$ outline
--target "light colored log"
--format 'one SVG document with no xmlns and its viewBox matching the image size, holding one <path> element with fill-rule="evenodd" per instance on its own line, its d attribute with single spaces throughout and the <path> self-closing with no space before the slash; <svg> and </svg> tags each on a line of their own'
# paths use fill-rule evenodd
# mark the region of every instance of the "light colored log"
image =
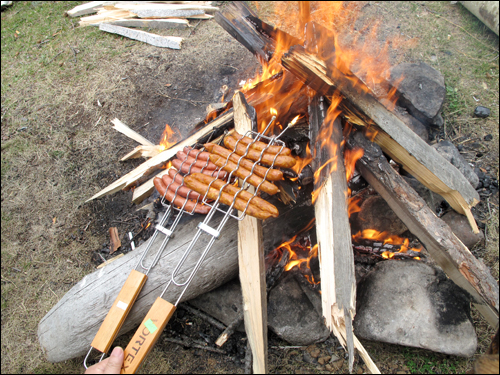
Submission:
<svg viewBox="0 0 500 375">
<path fill-rule="evenodd" d="M 176 49 L 180 49 L 183 38 L 179 37 L 167 36 L 162 36 L 150 33 L 145 32 L 140 30 L 135 30 L 119 26 L 116 26 L 104 23 L 100 23 L 99 28 L 100 30 L 119 35 L 124 36 L 130 39 L 136 40 L 158 47 Z"/>
<path fill-rule="evenodd" d="M 65 15 L 72 17 L 77 17 L 89 14 L 95 13 L 99 10 L 98 9 L 105 5 L 111 5 L 117 2 L 115 1 L 93 1 L 91 2 L 79 5 L 70 10 L 66 12 L 65 11 Z"/>
<path fill-rule="evenodd" d="M 92 25 L 98 25 L 104 22 L 112 21 L 122 19 L 135 18 L 136 16 L 135 14 L 125 10 L 118 9 L 114 10 L 110 10 L 102 9 L 95 15 L 86 17 L 82 17 L 79 22 L 79 26 L 82 27 Z"/>
<path fill-rule="evenodd" d="M 133 192 L 132 202 L 136 204 L 138 204 L 151 195 L 154 189 L 153 178 L 157 177 L 161 178 L 164 175 L 168 173 L 168 169 L 164 169 L 153 177 L 151 178 L 147 181 L 135 188 Z"/>
<path fill-rule="evenodd" d="M 71 289 L 63 297 L 41 320 L 38 327 L 38 336 L 41 347 L 48 361 L 58 362 L 84 355 L 89 349 L 91 343 L 132 269 L 136 265 L 146 246 L 146 243 L 107 266 L 86 276 Z M 180 222 L 176 230 L 176 235 L 171 238 L 158 263 L 148 275 L 148 279 L 118 334 L 122 335 L 137 327 L 163 289 L 171 274 L 197 230 L 200 219 L 199 214 L 193 217 L 187 215 L 187 219 Z M 183 297 L 183 302 L 213 289 L 227 282 L 237 275 L 238 268 L 236 239 L 238 225 L 236 220 L 228 220 L 213 248 L 208 254 Z M 200 237 L 193 250 L 193 257 L 189 256 L 179 275 L 181 280 L 190 274 L 198 257 L 194 254 L 200 254 L 204 249 L 210 236 L 206 235 Z M 161 234 L 154 243 L 150 253 L 146 258 L 145 264 L 149 265 L 164 238 Z M 180 288 L 170 287 L 163 298 L 170 301 L 176 301 L 180 294 Z M 217 213 L 212 221 L 216 224 L 220 222 L 222 215 Z"/>
<path fill-rule="evenodd" d="M 189 21 L 182 19 L 118 19 L 120 20 L 109 21 L 105 23 L 117 26 L 128 27 L 140 27 L 154 29 L 186 28 L 189 26 Z"/>
<path fill-rule="evenodd" d="M 115 8 L 120 9 L 124 9 L 133 11 L 142 10 L 201 10 L 205 12 L 214 12 L 219 10 L 219 8 L 213 6 L 192 2 L 187 2 L 183 4 L 166 4 L 158 2 L 140 2 L 136 3 L 130 2 L 119 2 L 114 5 Z"/>
<path fill-rule="evenodd" d="M 120 159 L 120 161 L 125 161 L 129 159 L 133 159 L 142 157 L 147 158 L 151 158 L 157 155 L 165 149 L 162 146 L 158 145 L 152 145 L 154 146 L 146 145 L 140 145 Z"/>
<path fill-rule="evenodd" d="M 132 171 L 123 176 L 87 200 L 86 202 L 115 192 L 122 189 L 127 185 L 131 185 L 132 183 L 148 176 L 155 171 L 162 168 L 169 160 L 175 156 L 178 151 L 182 151 L 185 146 L 193 146 L 199 139 L 208 135 L 217 127 L 230 122 L 233 118 L 233 112 L 229 111 L 207 125 L 191 136 L 143 163 Z"/>
<path fill-rule="evenodd" d="M 239 221 L 238 240 L 238 251 L 240 282 L 242 289 L 245 328 L 253 356 L 253 373 L 258 374 L 267 373 L 267 352 L 268 348 L 267 335 L 267 308 L 264 254 L 262 246 L 262 225 L 261 221 L 247 214 L 244 219 Z M 254 109 L 247 104 L 244 95 L 238 91 L 233 96 L 235 130 L 241 134 L 243 134 L 252 129 L 252 123 L 256 121 L 256 114 Z M 249 192 L 254 192 L 252 187 Z"/>
<path fill-rule="evenodd" d="M 110 121 L 114 124 L 113 129 L 114 129 L 123 134 L 136 141 L 142 145 L 150 146 L 154 146 L 154 144 L 148 140 L 138 133 L 133 130 L 125 124 L 118 119 L 116 118 Z"/>
</svg>

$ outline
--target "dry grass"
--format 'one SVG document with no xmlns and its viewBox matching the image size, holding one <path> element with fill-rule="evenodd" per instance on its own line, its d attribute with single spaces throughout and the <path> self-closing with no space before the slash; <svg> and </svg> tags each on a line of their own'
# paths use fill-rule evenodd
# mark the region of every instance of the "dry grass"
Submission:
<svg viewBox="0 0 500 375">
<path fill-rule="evenodd" d="M 1 372 L 69 373 L 82 372 L 81 358 L 57 364 L 46 363 L 37 339 L 37 325 L 46 312 L 81 278 L 95 269 L 89 255 L 107 241 L 107 231 L 113 214 L 129 207 L 130 196 L 121 193 L 83 206 L 88 197 L 131 169 L 135 162 L 124 165 L 116 160 L 136 145 L 107 126 L 112 118 L 117 117 L 137 129 L 149 121 L 144 101 L 155 102 L 142 91 L 163 92 L 166 83 L 177 78 L 171 71 L 197 72 L 201 77 L 212 73 L 201 68 L 200 59 L 217 59 L 203 50 L 206 45 L 217 49 L 234 42 L 211 20 L 198 27 L 199 35 L 187 39 L 181 52 L 160 51 L 156 48 L 101 32 L 94 28 L 76 28 L 76 20 L 62 17 L 63 12 L 75 6 L 74 2 L 15 2 L 13 7 L 2 13 L 1 144 L 2 198 L 1 254 L 2 258 L 2 337 Z M 490 169 L 489 174 L 498 177 L 498 39 L 461 6 L 445 2 L 429 3 L 381 2 L 362 6 L 363 19 L 373 16 L 380 20 L 381 39 L 396 32 L 409 41 L 418 40 L 411 48 L 392 51 L 391 62 L 423 60 L 442 72 L 450 89 L 443 112 L 446 122 L 446 136 L 452 139 L 463 137 L 483 139 L 486 134 L 492 134 L 494 140 L 484 145 L 483 156 L 477 157 L 475 152 L 467 153 L 470 162 Z M 384 371 L 395 372 L 402 368 L 409 372 L 463 372 L 470 368 L 471 360 L 455 358 L 383 344 L 367 343 L 367 348 Z M 487 243 L 476 252 L 492 270 L 494 277 L 498 279 L 498 198 L 486 206 Z M 170 354 L 155 349 L 153 358 L 143 370 L 150 372 L 187 372 L 196 359 L 184 352 L 185 362 L 177 362 Z M 483 319 L 474 314 L 479 341 L 478 354 L 484 352 L 492 332 Z M 295 371 L 288 353 L 271 356 L 273 368 L 288 372 Z M 492 109 L 489 119 L 477 120 L 471 115 L 477 103 Z M 270 3 L 263 2 L 257 11 L 274 24 Z M 177 30 L 168 34 L 188 36 L 189 31 Z M 214 99 L 194 96 L 189 99 L 209 102 Z M 222 56 L 216 64 L 222 67 L 229 57 Z M 224 367 L 215 362 L 213 371 L 223 371 Z M 237 53 L 232 58 L 247 58 L 245 54 Z M 193 53 L 200 54 L 197 61 L 189 56 Z"/>
</svg>

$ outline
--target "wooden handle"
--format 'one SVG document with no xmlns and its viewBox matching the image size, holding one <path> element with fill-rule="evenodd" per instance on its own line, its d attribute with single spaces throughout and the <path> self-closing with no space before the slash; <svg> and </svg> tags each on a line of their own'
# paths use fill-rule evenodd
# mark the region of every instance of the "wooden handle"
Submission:
<svg viewBox="0 0 500 375">
<path fill-rule="evenodd" d="M 142 363 L 154 345 L 176 309 L 174 305 L 158 297 L 154 303 L 128 345 L 124 351 L 124 361 L 121 374 L 134 374 Z"/>
<path fill-rule="evenodd" d="M 94 339 L 91 344 L 92 347 L 103 353 L 107 353 L 135 301 L 147 279 L 146 275 L 135 270 L 132 270 L 126 281 L 109 311 Z"/>
</svg>

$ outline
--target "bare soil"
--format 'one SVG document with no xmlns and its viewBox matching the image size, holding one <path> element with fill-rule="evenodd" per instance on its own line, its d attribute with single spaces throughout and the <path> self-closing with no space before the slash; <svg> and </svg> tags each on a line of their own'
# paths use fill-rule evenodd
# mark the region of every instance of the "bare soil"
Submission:
<svg viewBox="0 0 500 375">
<path fill-rule="evenodd" d="M 123 238 L 128 231 L 139 231 L 147 213 L 131 203 L 132 192 L 121 192 L 84 204 L 88 198 L 140 164 L 141 160 L 119 162 L 120 158 L 136 146 L 135 142 L 112 129 L 110 121 L 116 117 L 153 142 L 158 142 L 167 123 L 184 136 L 204 117 L 207 104 L 221 101 L 221 85 L 236 89 L 240 81 L 251 78 L 259 67 L 257 60 L 212 20 L 192 23 L 195 28 L 157 33 L 185 37 L 181 50 L 162 49 L 102 32 L 94 28 L 76 28 L 76 20 L 63 17 L 63 12 L 76 5 L 71 2 L 16 2 L 2 14 L 2 110 L 1 131 L 2 153 L 2 238 L 2 324 L 1 369 L 7 373 L 77 373 L 83 371 L 82 358 L 55 364 L 46 362 L 37 339 L 37 323 L 75 283 L 96 268 L 96 252 L 108 257 L 103 251 L 109 244 L 108 227 L 116 226 Z M 395 35 L 407 41 L 391 51 L 391 63 L 423 61 L 443 72 L 449 92 L 444 108 L 445 130 L 436 137 L 449 139 L 463 146 L 463 156 L 487 175 L 498 180 L 498 38 L 460 5 L 447 2 L 365 2 L 359 5 L 361 16 L 356 23 L 372 26 L 378 20 L 380 41 Z M 168 338 L 184 335 L 192 339 L 211 341 L 219 332 L 205 321 L 179 308 L 142 369 L 144 373 L 243 373 L 246 337 L 237 333 L 224 347 L 225 355 L 168 342 Z M 333 339 L 308 348 L 290 348 L 270 333 L 269 363 L 271 372 L 302 373 L 347 372 L 344 353 Z M 460 373 L 470 370 L 473 359 L 465 359 L 386 344 L 362 342 L 383 373 L 449 372 Z M 471 250 L 488 265 L 498 281 L 498 197 L 498 193 L 483 199 L 474 212 L 487 236 L 485 243 Z M 480 344 L 475 358 L 488 348 L 492 330 L 478 314 L 473 314 Z M 284 22 L 273 12 L 270 1 L 251 4 L 263 18 L 274 24 Z M 309 354 L 317 349 L 322 356 L 338 356 L 330 371 Z M 479 103 L 493 111 L 488 119 L 476 119 L 471 114 Z M 116 345 L 126 346 L 131 334 L 117 339 Z M 359 360 L 354 371 L 367 371 Z M 294 11 L 295 3 L 291 3 L 289 11 Z M 491 133 L 492 141 L 484 140 Z"/>
</svg>

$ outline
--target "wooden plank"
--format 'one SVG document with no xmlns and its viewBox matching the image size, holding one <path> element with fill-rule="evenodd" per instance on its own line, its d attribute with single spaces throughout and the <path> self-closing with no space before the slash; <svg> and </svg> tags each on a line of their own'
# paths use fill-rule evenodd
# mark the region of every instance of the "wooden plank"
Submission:
<svg viewBox="0 0 500 375">
<path fill-rule="evenodd" d="M 355 313 L 356 285 L 350 227 L 347 207 L 348 203 L 347 184 L 344 163 L 342 142 L 343 140 L 341 120 L 334 112 L 334 108 L 326 113 L 325 102 L 321 96 L 317 95 L 310 101 L 309 110 L 311 150 L 314 156 L 312 167 L 315 175 L 313 199 L 315 210 L 319 260 L 320 260 L 322 308 L 326 326 L 336 335 L 343 346 L 347 349 L 349 357 L 349 371 L 352 372 L 354 357 L 354 339 L 352 323 Z"/>
<path fill-rule="evenodd" d="M 99 11 L 96 15 L 86 17 L 82 17 L 79 22 L 80 27 L 92 25 L 98 25 L 104 22 L 112 21 L 120 19 L 136 18 L 136 15 L 126 10 L 122 10 L 118 9 L 114 10 L 108 10 L 104 9 Z"/>
<path fill-rule="evenodd" d="M 151 195 L 154 189 L 153 178 L 157 177 L 161 178 L 163 175 L 168 173 L 168 169 L 164 169 L 154 176 L 147 181 L 135 188 L 133 192 L 132 202 L 136 204 L 138 204 Z"/>
<path fill-rule="evenodd" d="M 155 171 L 165 166 L 167 162 L 175 156 L 178 151 L 182 151 L 185 146 L 192 146 L 199 141 L 204 144 L 205 142 L 204 138 L 211 134 L 216 129 L 222 130 L 229 127 L 232 124 L 233 114 L 232 110 L 227 112 L 197 131 L 196 133 L 145 162 L 136 168 L 97 193 L 86 201 L 86 202 L 115 192 L 120 190 L 126 186 L 132 183 L 148 176 Z"/>
<path fill-rule="evenodd" d="M 120 161 L 125 161 L 129 159 L 133 159 L 142 157 L 146 158 L 150 158 L 155 156 L 157 155 L 165 149 L 161 146 L 159 145 L 152 145 L 154 146 L 146 145 L 140 145 L 136 147 L 136 148 L 120 159 Z"/>
<path fill-rule="evenodd" d="M 125 124 L 118 119 L 116 118 L 110 121 L 114 124 L 113 129 L 114 129 L 118 131 L 132 139 L 133 139 L 142 145 L 149 146 L 154 146 L 154 144 L 148 140 L 138 133 L 133 130 Z"/>
<path fill-rule="evenodd" d="M 110 5 L 116 3 L 115 1 L 93 1 L 91 2 L 79 5 L 70 10 L 66 12 L 65 13 L 66 16 L 75 17 L 77 17 L 89 14 L 96 13 L 98 9 L 102 7 L 104 5 Z"/>
<path fill-rule="evenodd" d="M 264 254 L 262 246 L 262 225 L 261 221 L 246 214 L 244 219 L 239 221 L 238 240 L 238 251 L 240 282 L 242 289 L 245 328 L 253 356 L 253 370 L 255 374 L 267 373 L 267 308 Z M 248 105 L 243 94 L 237 90 L 233 97 L 235 130 L 242 134 L 252 129 L 253 125 L 256 126 L 256 111 Z M 254 191 L 249 189 L 250 193 Z"/>
<path fill-rule="evenodd" d="M 347 140 L 350 147 L 362 147 L 365 153 L 356 165 L 361 174 L 380 195 L 386 200 L 388 204 L 409 229 L 424 245 L 436 262 L 456 284 L 468 292 L 474 299 L 475 306 L 490 324 L 494 327 L 498 325 L 499 291 L 497 283 L 483 263 L 478 261 L 462 242 L 455 236 L 447 224 L 436 216 L 426 203 L 390 165 L 384 156 L 379 146 L 369 141 L 361 133 L 357 132 Z"/>
<path fill-rule="evenodd" d="M 478 228 L 469 209 L 479 202 L 479 195 L 460 171 L 443 158 L 437 151 L 422 140 L 395 115 L 382 105 L 371 93 L 364 83 L 351 73 L 347 76 L 332 65 L 328 65 L 316 56 L 308 53 L 300 46 L 294 46 L 282 57 L 282 65 L 315 90 L 323 95 L 333 95 L 338 90 L 344 98 L 339 105 L 344 117 L 354 124 L 362 126 L 372 126 L 372 130 L 376 133 L 375 141 L 396 161 L 400 163 L 423 184 L 431 190 L 443 196 L 456 211 L 467 216 L 474 231 L 478 232 Z"/>
<path fill-rule="evenodd" d="M 184 19 L 118 19 L 120 20 L 109 21 L 105 23 L 117 26 L 128 27 L 140 27 L 154 29 L 186 28 L 189 26 L 189 22 Z"/>
<path fill-rule="evenodd" d="M 100 30 L 119 35 L 124 36 L 130 39 L 137 40 L 158 47 L 176 49 L 180 49 L 183 38 L 179 37 L 167 36 L 162 36 L 146 32 L 139 30 L 135 30 L 119 26 L 116 26 L 104 23 L 100 23 L 99 28 Z"/>
</svg>

